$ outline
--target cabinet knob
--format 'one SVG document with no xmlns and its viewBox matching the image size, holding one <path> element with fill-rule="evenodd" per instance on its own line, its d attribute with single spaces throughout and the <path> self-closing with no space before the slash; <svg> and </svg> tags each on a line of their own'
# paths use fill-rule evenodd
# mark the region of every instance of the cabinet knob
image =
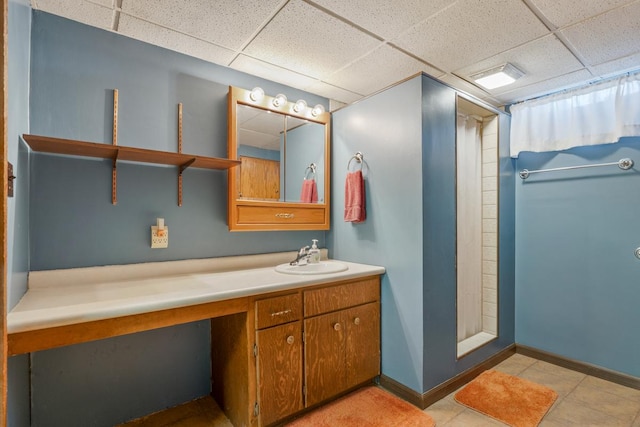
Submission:
<svg viewBox="0 0 640 427">
<path fill-rule="evenodd" d="M 335 323 L 333 327 L 334 330 L 336 331 L 340 331 L 341 329 L 341 324 L 339 323 Z"/>
<path fill-rule="evenodd" d="M 354 320 L 354 324 L 357 325 L 361 324 L 360 323 L 360 318 L 358 317 L 357 316 Z"/>
<path fill-rule="evenodd" d="M 294 338 L 292 335 L 287 337 L 286 342 L 289 344 L 293 344 L 294 342 Z"/>
</svg>

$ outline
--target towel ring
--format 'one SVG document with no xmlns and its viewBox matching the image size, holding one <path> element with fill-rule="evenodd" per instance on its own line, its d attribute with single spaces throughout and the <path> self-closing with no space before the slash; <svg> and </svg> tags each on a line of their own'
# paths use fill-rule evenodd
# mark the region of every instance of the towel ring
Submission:
<svg viewBox="0 0 640 427">
<path fill-rule="evenodd" d="M 360 170 L 362 170 L 363 158 L 363 153 L 359 151 L 357 152 L 356 152 L 354 156 L 352 156 L 348 163 L 347 170 L 348 172 L 350 169 L 351 161 L 356 160 L 356 162 L 360 164 Z"/>
<path fill-rule="evenodd" d="M 311 163 L 305 170 L 304 178 L 305 180 L 308 179 L 309 173 L 311 173 L 311 178 L 314 178 L 316 174 L 317 167 L 315 163 Z"/>
</svg>

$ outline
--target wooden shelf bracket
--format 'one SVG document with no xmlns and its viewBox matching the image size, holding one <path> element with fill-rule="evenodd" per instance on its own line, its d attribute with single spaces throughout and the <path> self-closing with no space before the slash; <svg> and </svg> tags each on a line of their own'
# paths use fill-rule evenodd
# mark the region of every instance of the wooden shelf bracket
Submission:
<svg viewBox="0 0 640 427">
<path fill-rule="evenodd" d="M 113 123 L 112 140 L 112 144 L 114 147 L 118 145 L 117 142 L 118 111 L 118 89 L 113 89 Z M 117 204 L 117 161 L 119 153 L 119 150 L 116 150 L 113 160 L 112 173 L 112 204 L 115 205 Z"/>
</svg>

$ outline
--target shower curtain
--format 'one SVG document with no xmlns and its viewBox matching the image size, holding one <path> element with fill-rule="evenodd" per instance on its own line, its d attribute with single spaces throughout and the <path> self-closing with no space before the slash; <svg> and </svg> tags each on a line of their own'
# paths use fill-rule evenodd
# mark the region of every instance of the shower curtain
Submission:
<svg viewBox="0 0 640 427">
<path fill-rule="evenodd" d="M 457 326 L 458 342 L 470 337 L 482 331 L 482 154 L 481 123 L 471 116 L 458 115 L 457 126 L 457 147 L 456 151 L 457 173 Z"/>
</svg>

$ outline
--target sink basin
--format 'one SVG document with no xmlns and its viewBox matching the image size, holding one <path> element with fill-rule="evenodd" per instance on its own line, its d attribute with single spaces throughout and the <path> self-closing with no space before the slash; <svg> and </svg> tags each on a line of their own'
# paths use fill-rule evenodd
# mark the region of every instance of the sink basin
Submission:
<svg viewBox="0 0 640 427">
<path fill-rule="evenodd" d="M 348 269 L 347 265 L 343 263 L 334 261 L 322 261 L 318 263 L 298 265 L 291 265 L 288 263 L 279 265 L 275 267 L 275 271 L 280 273 L 298 275 L 312 275 L 334 273 L 344 271 Z"/>
</svg>

